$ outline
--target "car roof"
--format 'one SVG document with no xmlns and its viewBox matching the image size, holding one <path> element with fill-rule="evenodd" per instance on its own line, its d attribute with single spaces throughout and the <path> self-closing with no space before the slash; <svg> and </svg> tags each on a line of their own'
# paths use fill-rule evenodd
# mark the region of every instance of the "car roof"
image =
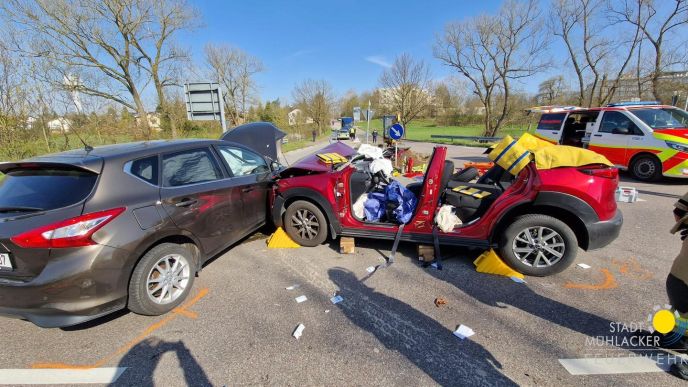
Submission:
<svg viewBox="0 0 688 387">
<path fill-rule="evenodd" d="M 574 114 L 576 113 L 587 112 L 616 111 L 630 111 L 640 109 L 677 109 L 677 107 L 669 105 L 659 105 L 661 104 L 654 105 L 641 104 L 637 105 L 610 106 L 583 108 L 585 107 L 572 107 L 564 108 L 556 106 L 550 107 L 553 109 L 548 109 L 548 105 L 530 109 L 528 110 L 537 113 L 545 114 L 568 113 Z"/>
</svg>

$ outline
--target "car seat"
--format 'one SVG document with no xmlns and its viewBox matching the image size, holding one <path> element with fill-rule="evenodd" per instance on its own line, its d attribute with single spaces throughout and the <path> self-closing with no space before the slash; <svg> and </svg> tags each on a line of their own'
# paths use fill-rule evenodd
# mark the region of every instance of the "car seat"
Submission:
<svg viewBox="0 0 688 387">
<path fill-rule="evenodd" d="M 490 207 L 499 196 L 510 186 L 515 177 L 506 172 L 502 167 L 496 165 L 490 169 L 475 183 L 470 183 L 451 181 L 445 191 L 445 202 L 455 207 L 457 214 L 463 223 L 467 223 L 482 216 Z"/>
</svg>

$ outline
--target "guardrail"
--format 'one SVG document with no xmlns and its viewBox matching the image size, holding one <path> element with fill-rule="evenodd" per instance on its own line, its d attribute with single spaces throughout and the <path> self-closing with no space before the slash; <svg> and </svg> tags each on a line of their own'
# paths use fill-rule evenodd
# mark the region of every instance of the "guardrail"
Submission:
<svg viewBox="0 0 688 387">
<path fill-rule="evenodd" d="M 470 140 L 483 143 L 500 141 L 504 137 L 495 137 L 473 136 L 468 136 L 446 135 L 432 135 L 429 137 L 440 139 L 451 139 Z"/>
</svg>

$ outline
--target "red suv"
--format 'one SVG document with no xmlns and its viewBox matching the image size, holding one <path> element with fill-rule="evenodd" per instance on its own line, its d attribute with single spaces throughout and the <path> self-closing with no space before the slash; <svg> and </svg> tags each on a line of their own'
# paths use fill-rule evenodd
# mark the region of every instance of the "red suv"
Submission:
<svg viewBox="0 0 688 387">
<path fill-rule="evenodd" d="M 303 246 L 317 246 L 329 237 L 345 236 L 407 241 L 432 245 L 435 214 L 441 204 L 453 204 L 463 224 L 448 232 L 438 232 L 437 238 L 442 245 L 472 247 L 484 249 L 497 248 L 502 258 L 514 269 L 527 275 L 544 276 L 560 272 L 573 263 L 579 246 L 585 250 L 603 248 L 618 236 L 623 220 L 614 198 L 618 182 L 618 169 L 602 165 L 594 165 L 538 170 L 532 162 L 515 177 L 496 165 L 475 183 L 453 182 L 454 163 L 446 159 L 447 147 L 435 147 L 422 182 L 407 185 L 419 200 L 411 219 L 399 233 L 400 224 L 380 222 L 368 222 L 355 216 L 352 205 L 359 196 L 377 189 L 379 176 L 368 173 L 367 162 L 344 143 L 333 143 L 318 153 L 337 153 L 350 159 L 345 163 L 329 165 L 315 155 L 308 156 L 281 172 L 273 191 L 272 219 L 275 224 L 283 227 L 293 240 Z M 460 194 L 451 189 L 458 184 L 490 193 L 480 198 Z"/>
</svg>

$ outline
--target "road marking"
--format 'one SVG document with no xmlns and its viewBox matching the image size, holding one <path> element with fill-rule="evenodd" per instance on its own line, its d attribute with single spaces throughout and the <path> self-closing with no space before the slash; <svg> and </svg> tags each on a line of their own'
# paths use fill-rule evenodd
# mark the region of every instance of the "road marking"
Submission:
<svg viewBox="0 0 688 387">
<path fill-rule="evenodd" d="M 114 352 L 103 357 L 99 360 L 92 364 L 84 364 L 78 365 L 62 363 L 34 363 L 31 367 L 35 369 L 70 369 L 83 370 L 99 368 L 106 364 L 115 357 L 123 354 L 147 338 L 150 334 L 166 325 L 180 315 L 195 319 L 197 315 L 197 313 L 187 310 L 202 298 L 206 296 L 209 292 L 207 288 L 202 288 L 194 298 L 174 310 L 174 313 L 170 313 L 164 318 L 150 325 L 137 337 L 118 349 Z"/>
<path fill-rule="evenodd" d="M 112 368 L 96 368 L 79 370 L 75 369 L 0 369 L 0 384 L 8 385 L 31 384 L 101 384 L 114 383 L 122 374 L 126 369 L 126 367 L 114 367 Z"/>
<path fill-rule="evenodd" d="M 607 269 L 600 269 L 600 271 L 605 277 L 601 283 L 597 284 L 583 284 L 568 282 L 563 287 L 573 289 L 598 290 L 611 289 L 618 287 L 618 285 L 613 274 Z"/>
<path fill-rule="evenodd" d="M 688 361 L 688 358 L 677 355 L 667 355 L 655 358 L 649 357 L 635 356 L 604 358 L 585 358 L 559 359 L 560 364 L 572 375 L 591 375 L 614 374 L 648 373 L 651 372 L 666 372 L 670 366 L 684 359 L 683 361 Z"/>
</svg>

